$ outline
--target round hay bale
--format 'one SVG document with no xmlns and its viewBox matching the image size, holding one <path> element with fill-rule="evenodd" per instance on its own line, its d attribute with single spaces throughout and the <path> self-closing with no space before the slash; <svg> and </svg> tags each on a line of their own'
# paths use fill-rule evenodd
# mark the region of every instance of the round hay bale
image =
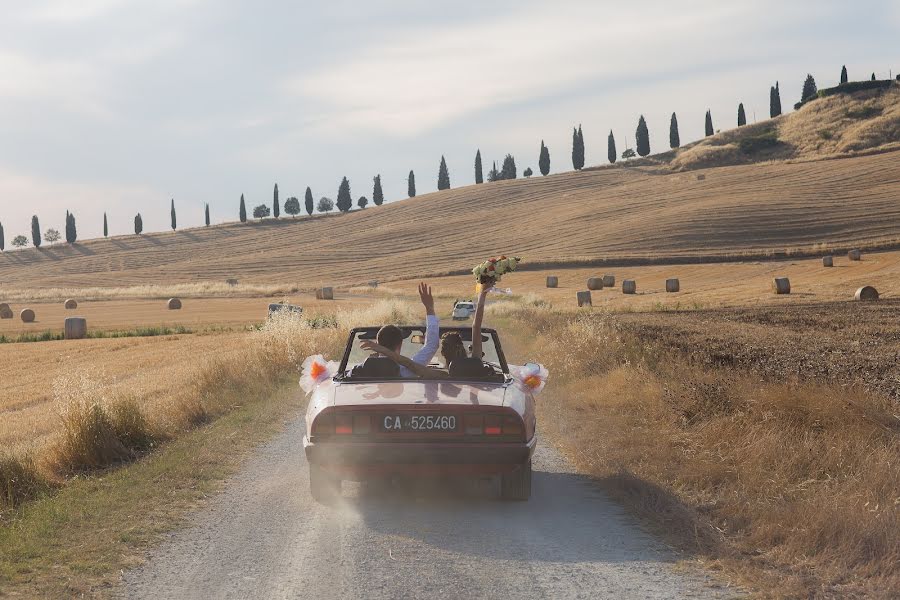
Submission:
<svg viewBox="0 0 900 600">
<path fill-rule="evenodd" d="M 322 299 L 325 300 L 333 300 L 334 298 L 333 287 L 323 287 L 321 291 Z"/>
<path fill-rule="evenodd" d="M 169 310 L 180 310 L 182 307 L 182 301 L 178 298 L 172 298 L 167 301 L 167 306 Z"/>
<path fill-rule="evenodd" d="M 557 288 L 558 286 L 558 277 L 556 276 L 547 276 L 546 281 L 546 287 L 549 288 Z"/>
<path fill-rule="evenodd" d="M 84 339 L 87 334 L 87 322 L 85 318 L 81 317 L 69 317 L 65 319 L 64 326 L 64 336 L 66 340 Z"/>
<path fill-rule="evenodd" d="M 823 267 L 833 267 L 834 265 L 833 260 L 833 256 L 826 256 L 822 258 Z"/>
<path fill-rule="evenodd" d="M 698 181 L 703 181 L 706 179 L 706 175 L 702 174 L 696 176 Z"/>
<path fill-rule="evenodd" d="M 775 294 L 790 294 L 791 290 L 790 282 L 787 277 L 778 277 L 773 279 L 773 290 Z"/>
<path fill-rule="evenodd" d="M 36 317 L 35 312 L 31 309 L 25 308 L 20 313 L 20 317 L 23 322 L 28 323 L 34 322 Z"/>
<path fill-rule="evenodd" d="M 377 288 L 379 284 L 380 283 L 376 280 L 373 280 L 368 282 L 368 286 L 372 288 Z"/>
<path fill-rule="evenodd" d="M 622 281 L 622 290 L 623 294 L 636 294 L 636 281 L 631 279 L 627 279 Z"/>
<path fill-rule="evenodd" d="M 592 277 L 587 280 L 587 284 L 588 290 L 600 290 L 604 287 L 603 278 L 597 277 Z"/>
<path fill-rule="evenodd" d="M 9 304 L 5 303 L 0 303 L 0 319 L 10 319 L 14 317 L 13 312 Z"/>
<path fill-rule="evenodd" d="M 615 287 L 615 276 L 611 274 L 604 274 L 602 278 L 604 288 L 605 287 Z"/>
<path fill-rule="evenodd" d="M 77 301 L 73 299 L 67 299 L 64 304 L 64 308 L 68 310 L 72 310 L 77 309 L 78 305 Z"/>
<path fill-rule="evenodd" d="M 675 278 L 670 278 L 666 280 L 666 292 L 672 293 L 680 291 L 680 284 L 679 279 Z"/>
<path fill-rule="evenodd" d="M 239 283 L 238 279 L 232 278 L 228 278 L 230 279 L 226 279 L 226 284 L 231 286 L 235 286 L 239 284 Z"/>
<path fill-rule="evenodd" d="M 576 291 L 576 296 L 578 307 L 587 306 L 592 306 L 592 299 L 590 291 Z"/>
<path fill-rule="evenodd" d="M 856 291 L 854 296 L 855 300 L 860 301 L 877 301 L 879 298 L 879 293 L 874 287 L 870 286 L 863 286 Z"/>
<path fill-rule="evenodd" d="M 854 261 L 860 261 L 861 259 L 861 254 L 860 250 L 856 249 L 853 249 L 848 252 L 848 256 L 849 260 Z"/>
</svg>

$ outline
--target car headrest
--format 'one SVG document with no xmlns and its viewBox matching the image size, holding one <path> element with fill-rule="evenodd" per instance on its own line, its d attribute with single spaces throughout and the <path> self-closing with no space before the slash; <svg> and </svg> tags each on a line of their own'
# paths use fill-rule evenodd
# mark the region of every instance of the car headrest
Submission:
<svg viewBox="0 0 900 600">
<path fill-rule="evenodd" d="M 488 376 L 494 373 L 493 369 L 483 363 L 481 359 L 477 358 L 468 358 L 458 358 L 452 361 L 449 366 L 449 373 L 451 377 L 470 378 L 479 378 Z"/>
<path fill-rule="evenodd" d="M 400 369 L 399 365 L 389 358 L 376 356 L 370 356 L 360 365 L 353 368 L 351 372 L 351 377 L 370 378 L 380 378 L 399 377 L 400 373 Z"/>
</svg>

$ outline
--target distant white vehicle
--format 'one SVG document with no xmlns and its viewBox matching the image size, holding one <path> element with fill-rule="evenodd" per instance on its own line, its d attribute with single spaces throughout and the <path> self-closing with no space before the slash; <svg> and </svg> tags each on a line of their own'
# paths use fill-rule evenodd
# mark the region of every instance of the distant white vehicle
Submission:
<svg viewBox="0 0 900 600">
<path fill-rule="evenodd" d="M 468 301 L 458 301 L 455 305 L 452 314 L 452 320 L 465 320 L 471 317 L 475 311 L 475 306 L 474 302 Z"/>
</svg>

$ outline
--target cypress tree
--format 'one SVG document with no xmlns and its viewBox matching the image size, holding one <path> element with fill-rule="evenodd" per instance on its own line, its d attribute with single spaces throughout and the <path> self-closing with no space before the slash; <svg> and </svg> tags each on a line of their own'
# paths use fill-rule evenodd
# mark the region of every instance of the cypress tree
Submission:
<svg viewBox="0 0 900 600">
<path fill-rule="evenodd" d="M 408 197 L 412 198 L 416 196 L 415 178 L 413 170 L 410 170 L 408 178 Z"/>
<path fill-rule="evenodd" d="M 438 181 L 437 186 L 438 190 L 445 190 L 450 189 L 450 182 L 448 169 L 443 154 L 442 156 L 439 168 Z"/>
<path fill-rule="evenodd" d="M 770 118 L 774 118 L 774 117 L 778 116 L 776 111 L 775 104 L 775 87 L 771 85 L 770 90 Z"/>
<path fill-rule="evenodd" d="M 710 136 L 714 135 L 714 130 L 711 116 L 711 112 L 712 111 L 708 110 L 705 116 L 705 135 Z"/>
<path fill-rule="evenodd" d="M 5 238 L 2 223 L 0 223 L 0 252 L 3 252 L 5 249 Z"/>
<path fill-rule="evenodd" d="M 636 129 L 636 148 L 639 155 L 644 157 L 650 154 L 650 145 L 648 129 L 643 115 L 641 115 Z"/>
<path fill-rule="evenodd" d="M 41 235 L 38 217 L 36 215 L 32 217 L 31 226 L 32 242 L 35 247 L 38 248 L 41 246 Z"/>
<path fill-rule="evenodd" d="M 573 128 L 573 147 L 572 154 L 573 168 L 580 171 L 583 167 L 585 162 L 585 155 L 584 140 L 581 125 L 579 125 L 577 129 Z"/>
<path fill-rule="evenodd" d="M 746 117 L 743 103 L 739 103 L 737 119 L 738 127 L 746 125 Z"/>
<path fill-rule="evenodd" d="M 134 231 L 136 235 L 140 235 L 143 229 L 142 218 L 139 212 L 134 219 Z"/>
<path fill-rule="evenodd" d="M 501 178 L 505 180 L 513 179 L 517 179 L 517 171 L 514 157 L 510 154 L 507 154 L 502 164 L 501 171 Z"/>
<path fill-rule="evenodd" d="M 475 184 L 482 184 L 483 182 L 482 160 L 479 148 L 476 153 L 475 162 Z"/>
<path fill-rule="evenodd" d="M 239 218 L 242 223 L 247 222 L 247 214 L 244 196 L 242 193 L 240 199 L 239 214 Z"/>
<path fill-rule="evenodd" d="M 380 173 L 373 178 L 373 190 L 372 199 L 373 203 L 377 206 L 381 206 L 384 200 L 382 187 L 380 179 Z"/>
<path fill-rule="evenodd" d="M 801 102 L 805 102 L 813 98 L 817 95 L 817 86 L 815 81 L 812 75 L 808 74 L 803 86 Z"/>
<path fill-rule="evenodd" d="M 876 81 L 876 76 L 874 72 L 873 72 L 871 76 L 871 81 Z"/>
<path fill-rule="evenodd" d="M 545 176 L 549 174 L 550 168 L 550 157 L 548 148 L 545 145 L 542 139 L 539 157 L 539 169 L 542 175 Z"/>
<path fill-rule="evenodd" d="M 780 94 L 779 82 L 776 81 L 774 96 L 776 108 L 777 111 L 776 116 L 780 116 L 782 113 L 782 105 L 781 101 Z"/>
<path fill-rule="evenodd" d="M 176 213 L 174 205 L 174 199 L 172 199 L 171 202 L 171 208 L 170 212 L 171 218 L 171 227 L 173 231 L 175 231 L 177 226 Z"/>
<path fill-rule="evenodd" d="M 77 231 L 76 227 L 74 214 L 67 211 L 66 220 L 65 235 L 67 243 L 74 244 L 77 240 Z"/>
<path fill-rule="evenodd" d="M 353 204 L 349 182 L 346 176 L 342 178 L 337 195 L 336 206 L 342 212 L 349 212 L 352 208 Z"/>
<path fill-rule="evenodd" d="M 678 127 L 677 117 L 674 111 L 671 116 L 670 125 L 669 142 L 670 140 L 670 148 L 673 149 L 680 147 L 680 137 Z"/>
<path fill-rule="evenodd" d="M 279 192 L 277 182 L 274 187 L 273 206 L 273 215 L 276 219 L 280 217 L 280 213 Z"/>
<path fill-rule="evenodd" d="M 107 215 L 104 211 L 103 228 L 103 233 L 104 237 L 108 237 L 108 226 Z"/>
<path fill-rule="evenodd" d="M 501 172 L 497 168 L 496 160 L 494 161 L 491 169 L 488 174 L 488 181 L 491 182 L 499 181 L 503 179 Z"/>
<path fill-rule="evenodd" d="M 845 64 L 842 68 L 840 78 L 840 84 L 844 84 L 848 82 L 848 73 Z"/>
<path fill-rule="evenodd" d="M 612 130 L 611 129 L 608 138 L 608 161 L 612 164 L 616 163 L 617 157 L 616 144 Z"/>
<path fill-rule="evenodd" d="M 207 202 L 205 205 L 205 226 L 210 226 L 210 216 L 209 205 Z"/>
<path fill-rule="evenodd" d="M 312 193 L 310 187 L 307 187 L 305 194 L 305 209 L 309 216 L 313 215 L 314 205 L 314 201 Z"/>
</svg>

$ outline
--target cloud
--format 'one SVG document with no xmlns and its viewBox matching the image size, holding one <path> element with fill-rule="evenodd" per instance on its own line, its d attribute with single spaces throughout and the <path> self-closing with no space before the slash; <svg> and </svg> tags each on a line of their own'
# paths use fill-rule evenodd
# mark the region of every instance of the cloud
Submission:
<svg viewBox="0 0 900 600">
<path fill-rule="evenodd" d="M 550 6 L 492 20 L 415 32 L 395 32 L 392 41 L 358 51 L 358 57 L 284 80 L 283 89 L 311 101 L 327 118 L 329 128 L 366 129 L 402 137 L 415 135 L 482 110 L 510 103 L 524 103 L 597 82 L 613 87 L 616 81 L 648 77 L 674 69 L 713 63 L 724 57 L 709 50 L 724 43 L 740 29 L 750 26 L 758 19 L 739 7 L 708 3 L 699 11 L 677 10 L 668 3 L 651 3 L 638 6 L 599 6 L 593 3 L 571 7 Z M 732 55 L 747 56 L 751 49 L 732 48 Z M 688 44 L 684 41 L 695 33 L 700 43 Z"/>
<path fill-rule="evenodd" d="M 49 180 L 0 167 L 0 197 L 12 200 L 5 203 L 2 223 L 8 239 L 17 234 L 27 232 L 32 214 L 37 214 L 43 227 L 62 228 L 66 211 L 71 210 L 78 216 L 79 231 L 83 237 L 94 237 L 100 234 L 102 213 L 119 203 L 127 203 L 139 206 L 150 206 L 160 203 L 166 195 L 145 186 L 109 183 L 105 182 L 80 182 Z M 127 232 L 123 225 L 121 232 Z"/>
</svg>

